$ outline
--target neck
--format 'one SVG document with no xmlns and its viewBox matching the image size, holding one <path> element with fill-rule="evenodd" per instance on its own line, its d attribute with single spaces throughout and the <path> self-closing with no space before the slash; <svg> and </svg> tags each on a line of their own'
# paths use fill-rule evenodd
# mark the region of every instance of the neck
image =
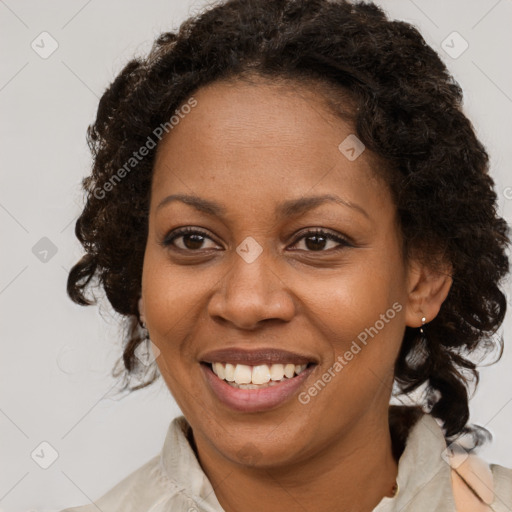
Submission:
<svg viewBox="0 0 512 512">
<path fill-rule="evenodd" d="M 371 512 L 385 496 L 391 496 L 398 470 L 398 464 L 394 457 L 388 419 L 386 415 L 377 422 L 363 418 L 333 444 L 327 446 L 305 461 L 277 467 L 253 468 L 243 467 L 225 458 L 211 457 L 213 452 L 201 449 L 202 443 L 197 439 L 201 465 L 213 485 L 217 497 L 225 512 L 253 512 L 255 508 L 269 512 L 301 509 L 311 511 Z"/>
</svg>

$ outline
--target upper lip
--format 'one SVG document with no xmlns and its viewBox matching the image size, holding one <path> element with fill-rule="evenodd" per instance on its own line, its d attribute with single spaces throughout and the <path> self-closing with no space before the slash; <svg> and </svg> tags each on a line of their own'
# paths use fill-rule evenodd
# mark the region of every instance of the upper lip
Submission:
<svg viewBox="0 0 512 512">
<path fill-rule="evenodd" d="M 207 352 L 200 357 L 200 362 L 210 363 L 219 362 L 223 363 L 255 365 L 270 364 L 285 364 L 289 363 L 299 365 L 303 364 L 316 363 L 316 359 L 307 355 L 271 348 L 249 349 L 235 348 L 225 348 Z"/>
</svg>

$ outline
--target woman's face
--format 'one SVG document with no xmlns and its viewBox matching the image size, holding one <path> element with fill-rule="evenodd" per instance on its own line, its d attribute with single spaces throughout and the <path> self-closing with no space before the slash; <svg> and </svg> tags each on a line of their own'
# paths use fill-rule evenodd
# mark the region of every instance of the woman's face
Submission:
<svg viewBox="0 0 512 512">
<path fill-rule="evenodd" d="M 405 327 L 410 277 L 402 257 L 395 207 L 367 149 L 360 154 L 350 126 L 331 115 L 319 95 L 305 88 L 286 89 L 276 85 L 219 82 L 199 90 L 194 96 L 197 104 L 160 143 L 155 163 L 149 219 L 149 232 L 144 260 L 141 307 L 152 341 L 161 350 L 157 362 L 165 382 L 192 426 L 198 449 L 243 464 L 273 466 L 305 460 L 373 421 L 386 422 L 393 377 L 393 368 Z M 184 227 L 191 232 L 177 234 Z"/>
</svg>

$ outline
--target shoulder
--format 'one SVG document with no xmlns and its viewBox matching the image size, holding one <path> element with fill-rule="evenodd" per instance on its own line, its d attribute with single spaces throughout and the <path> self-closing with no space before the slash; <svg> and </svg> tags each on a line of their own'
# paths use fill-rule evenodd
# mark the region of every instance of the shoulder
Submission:
<svg viewBox="0 0 512 512">
<path fill-rule="evenodd" d="M 428 510 L 423 506 L 428 502 L 431 510 L 454 510 L 453 505 L 458 512 L 512 512 L 512 469 L 487 462 L 474 452 L 468 451 L 461 445 L 454 442 L 448 445 L 440 421 L 428 414 L 415 414 L 405 418 L 407 428 L 403 428 L 400 420 L 404 418 L 403 410 L 398 410 L 400 417 L 396 416 L 390 424 L 397 424 L 394 441 L 397 451 L 405 440 L 405 447 L 399 458 L 397 481 L 400 490 L 393 502 L 384 501 L 382 511 L 388 510 L 385 506 L 395 506 L 394 510 Z"/>
<path fill-rule="evenodd" d="M 173 420 L 169 426 L 163 447 L 160 454 L 154 457 L 127 476 L 100 498 L 87 505 L 64 509 L 60 512 L 126 512 L 139 512 L 145 510 L 150 510 L 154 512 L 167 510 L 180 511 L 196 510 L 201 511 L 216 511 L 220 510 L 212 488 L 203 472 L 187 439 L 188 424 L 182 416 Z"/>
<path fill-rule="evenodd" d="M 498 511 L 502 510 L 507 511 L 511 510 L 512 506 L 512 469 L 495 464 L 490 464 L 490 468 L 493 476 L 495 497 L 494 498 L 495 510 Z"/>
<path fill-rule="evenodd" d="M 509 511 L 512 504 L 512 469 L 495 464 L 489 464 L 477 455 L 472 454 L 468 455 L 460 451 L 451 454 L 449 460 L 452 471 L 452 489 L 457 511 L 472 512 L 487 512 L 491 510 L 496 512 Z"/>
<path fill-rule="evenodd" d="M 98 499 L 93 503 L 86 505 L 64 509 L 60 512 L 97 512 L 99 508 L 103 512 L 134 512 L 139 510 L 143 510 L 161 497 L 163 488 L 162 481 L 166 477 L 160 470 L 160 455 L 154 457 L 120 481 L 105 494 Z M 165 487 L 169 490 L 168 482 L 165 480 Z"/>
</svg>

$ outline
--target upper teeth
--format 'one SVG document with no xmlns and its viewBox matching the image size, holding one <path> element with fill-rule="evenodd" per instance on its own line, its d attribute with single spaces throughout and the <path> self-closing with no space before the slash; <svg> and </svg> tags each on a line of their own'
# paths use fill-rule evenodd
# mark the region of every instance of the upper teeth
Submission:
<svg viewBox="0 0 512 512">
<path fill-rule="evenodd" d="M 250 365 L 223 363 L 216 362 L 211 364 L 213 372 L 221 379 L 240 384 L 264 384 L 273 381 L 281 381 L 284 377 L 291 378 L 296 374 L 298 375 L 307 368 L 307 364 L 298 365 L 292 364 L 280 364 L 249 366 Z"/>
</svg>

